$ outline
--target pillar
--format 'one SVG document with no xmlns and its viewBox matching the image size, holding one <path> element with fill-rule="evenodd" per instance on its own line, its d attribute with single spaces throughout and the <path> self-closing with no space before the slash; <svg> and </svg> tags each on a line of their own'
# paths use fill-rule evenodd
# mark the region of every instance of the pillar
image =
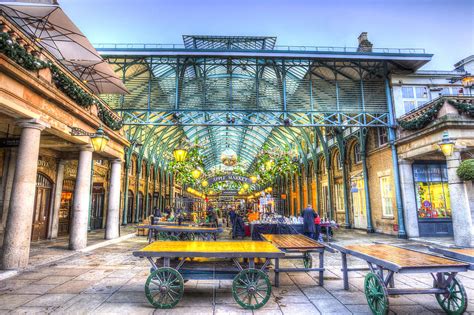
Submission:
<svg viewBox="0 0 474 315">
<path fill-rule="evenodd" d="M 330 160 L 330 156 L 329 153 L 326 159 L 326 165 L 328 190 L 328 194 L 327 199 L 328 197 L 327 203 L 328 207 L 327 208 L 327 215 L 329 219 L 329 220 L 333 220 L 333 208 L 334 210 L 333 203 L 332 184 L 331 178 L 332 176 Z"/>
<path fill-rule="evenodd" d="M 105 237 L 107 239 L 113 239 L 119 237 L 120 211 L 120 187 L 121 169 L 122 161 L 119 159 L 111 161 L 111 171 L 109 191 L 108 198 L 108 203 L 106 224 Z"/>
<path fill-rule="evenodd" d="M 450 198 L 452 213 L 454 240 L 456 246 L 464 247 L 468 247 L 472 246 L 472 230 L 474 229 L 467 194 L 464 182 L 458 177 L 456 172 L 461 162 L 461 157 L 460 152 L 456 151 L 452 155 L 446 159 L 447 163 L 448 183 Z"/>
<path fill-rule="evenodd" d="M 49 237 L 50 239 L 54 239 L 58 237 L 59 217 L 59 213 L 61 202 L 61 198 L 63 187 L 64 174 L 65 164 L 65 160 L 59 160 L 57 167 L 57 172 L 54 191 L 53 198 L 53 209 L 51 217 L 52 218 L 51 223 L 51 227 Z"/>
<path fill-rule="evenodd" d="M 124 177 L 125 175 L 124 181 L 123 200 L 123 204 L 122 221 L 122 225 L 127 225 L 128 203 L 129 182 L 129 170 L 131 161 L 130 163 L 126 161 L 125 164 L 125 168 Z"/>
<path fill-rule="evenodd" d="M 36 120 L 22 120 L 18 124 L 21 129 L 20 143 L 18 149 L 17 158 L 10 199 L 10 207 L 7 219 L 3 245 L 2 269 L 14 269 L 26 267 L 28 263 L 30 246 L 33 214 L 34 210 L 37 170 L 37 164 L 39 152 L 41 131 L 47 126 Z"/>
<path fill-rule="evenodd" d="M 403 201 L 403 205 L 405 218 L 405 222 L 406 232 L 408 237 L 418 237 L 419 235 L 418 219 L 416 199 L 415 192 L 415 186 L 412 167 L 413 162 L 408 160 L 399 160 L 399 168 L 401 184 Z"/>
<path fill-rule="evenodd" d="M 74 250 L 84 249 L 87 245 L 87 237 L 90 201 L 91 177 L 92 157 L 93 149 L 89 146 L 85 146 L 81 148 L 79 156 L 76 182 L 74 192 L 74 200 L 72 210 L 72 217 L 69 240 L 69 249 Z"/>
</svg>

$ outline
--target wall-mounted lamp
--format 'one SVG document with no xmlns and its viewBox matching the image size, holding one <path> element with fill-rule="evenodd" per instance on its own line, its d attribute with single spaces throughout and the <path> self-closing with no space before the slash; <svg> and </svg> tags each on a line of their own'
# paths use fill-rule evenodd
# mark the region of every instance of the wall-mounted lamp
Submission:
<svg viewBox="0 0 474 315">
<path fill-rule="evenodd" d="M 80 128 L 75 127 L 71 127 L 71 135 L 76 136 L 89 136 L 91 140 L 91 143 L 95 152 L 103 152 L 109 141 L 109 137 L 106 135 L 101 126 L 100 125 L 95 133 L 90 133 Z"/>
<path fill-rule="evenodd" d="M 446 131 L 444 132 L 443 133 L 442 139 L 438 144 L 438 145 L 440 149 L 445 156 L 445 157 L 449 157 L 453 155 L 455 142 L 450 138 L 448 132 Z"/>
</svg>

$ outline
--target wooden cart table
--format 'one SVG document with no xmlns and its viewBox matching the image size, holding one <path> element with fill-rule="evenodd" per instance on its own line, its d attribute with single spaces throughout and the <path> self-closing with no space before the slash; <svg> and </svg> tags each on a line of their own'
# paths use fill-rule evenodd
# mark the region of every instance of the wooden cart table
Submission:
<svg viewBox="0 0 474 315">
<path fill-rule="evenodd" d="M 264 240 L 266 240 L 270 242 L 285 253 L 285 257 L 275 259 L 275 286 L 279 287 L 279 276 L 280 272 L 298 272 L 319 271 L 319 285 L 323 286 L 324 278 L 324 252 L 326 249 L 333 250 L 314 240 L 301 234 L 261 234 Z M 281 259 L 302 259 L 304 267 L 302 268 L 280 268 L 279 264 Z M 314 268 L 311 254 L 313 252 L 319 253 L 319 266 Z"/>
<path fill-rule="evenodd" d="M 441 254 L 447 257 L 451 258 L 465 262 L 469 264 L 471 270 L 474 270 L 474 248 L 445 248 L 431 247 L 430 245 L 429 249 L 430 251 Z"/>
<path fill-rule="evenodd" d="M 465 290 L 461 282 L 456 277 L 457 272 L 466 272 L 469 268 L 468 264 L 453 260 L 390 245 L 382 244 L 352 245 L 344 247 L 332 244 L 332 246 L 341 252 L 342 258 L 344 285 L 345 290 L 349 288 L 348 278 L 347 255 L 351 255 L 367 262 L 370 271 L 365 277 L 364 285 L 366 297 L 370 308 L 374 314 L 387 314 L 389 307 L 388 295 L 419 294 L 434 294 L 442 309 L 449 314 L 461 314 L 466 310 L 468 302 Z M 413 288 L 401 289 L 394 288 L 394 273 L 430 273 L 434 279 L 433 288 L 417 289 Z"/>
<path fill-rule="evenodd" d="M 152 305 L 158 308 L 172 308 L 178 303 L 184 293 L 184 281 L 194 279 L 218 280 L 233 279 L 232 289 L 233 297 L 238 304 L 247 309 L 257 309 L 266 304 L 271 295 L 271 286 L 270 281 L 266 273 L 270 260 L 283 257 L 284 253 L 269 242 L 245 241 L 220 241 L 216 242 L 196 241 L 157 241 L 140 250 L 133 252 L 134 256 L 148 259 L 152 267 L 152 271 L 145 283 L 145 293 L 148 300 Z"/>
</svg>

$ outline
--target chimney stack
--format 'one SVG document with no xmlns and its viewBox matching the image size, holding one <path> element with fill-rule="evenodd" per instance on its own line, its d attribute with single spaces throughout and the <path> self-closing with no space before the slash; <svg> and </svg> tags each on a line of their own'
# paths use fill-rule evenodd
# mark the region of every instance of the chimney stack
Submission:
<svg viewBox="0 0 474 315">
<path fill-rule="evenodd" d="M 359 35 L 358 39 L 358 43 L 359 43 L 357 51 L 360 52 L 372 52 L 372 49 L 373 45 L 368 39 L 368 37 L 367 32 L 363 32 Z"/>
</svg>

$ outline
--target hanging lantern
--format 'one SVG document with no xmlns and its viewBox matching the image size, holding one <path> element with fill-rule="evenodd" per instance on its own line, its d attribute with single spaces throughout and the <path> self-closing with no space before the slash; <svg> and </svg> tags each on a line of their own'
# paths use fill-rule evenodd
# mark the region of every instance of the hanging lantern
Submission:
<svg viewBox="0 0 474 315">
<path fill-rule="evenodd" d="M 191 173 L 192 177 L 195 179 L 196 179 L 200 177 L 202 173 L 201 170 L 198 169 L 194 169 Z"/>
<path fill-rule="evenodd" d="M 99 127 L 96 132 L 92 137 L 91 135 L 91 143 L 95 152 L 103 152 L 109 140 L 109 138 L 104 132 L 102 128 L 103 127 Z"/>
<path fill-rule="evenodd" d="M 265 169 L 268 171 L 270 171 L 273 167 L 275 163 L 273 160 L 267 160 L 269 161 L 265 162 Z"/>
<path fill-rule="evenodd" d="M 175 150 L 174 148 L 173 155 L 176 162 L 182 162 L 186 161 L 186 159 L 188 152 L 184 146 L 178 146 Z"/>
<path fill-rule="evenodd" d="M 237 154 L 232 149 L 228 148 L 224 150 L 221 155 L 221 162 L 226 166 L 235 166 L 237 163 Z"/>
<path fill-rule="evenodd" d="M 271 188 L 273 187 L 268 187 L 267 190 L 268 193 L 271 193 L 273 189 Z"/>
<path fill-rule="evenodd" d="M 242 186 L 243 189 L 245 190 L 249 189 L 250 185 L 248 183 L 244 183 Z"/>
<path fill-rule="evenodd" d="M 201 183 L 202 187 L 207 187 L 208 185 L 208 181 L 207 180 L 203 180 Z"/>
<path fill-rule="evenodd" d="M 249 177 L 251 178 L 250 179 L 253 184 L 255 184 L 257 181 L 257 176 L 253 175 Z"/>
</svg>

